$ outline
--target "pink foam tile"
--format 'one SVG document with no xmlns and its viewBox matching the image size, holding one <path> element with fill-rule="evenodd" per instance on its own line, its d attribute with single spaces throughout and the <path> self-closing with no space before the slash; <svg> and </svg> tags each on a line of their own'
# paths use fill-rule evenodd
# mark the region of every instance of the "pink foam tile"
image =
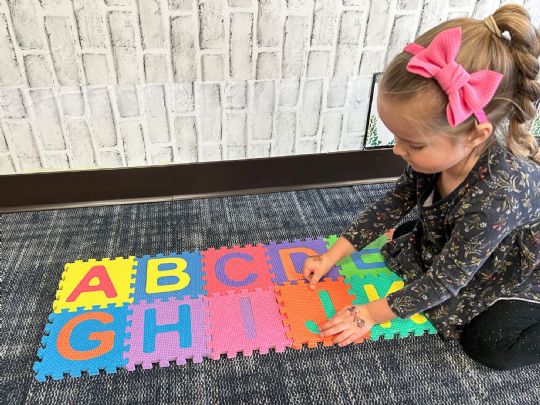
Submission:
<svg viewBox="0 0 540 405">
<path fill-rule="evenodd" d="M 283 323 L 274 291 L 270 289 L 258 289 L 254 291 L 230 292 L 225 295 L 217 295 L 208 297 L 208 308 L 210 320 L 210 342 L 211 358 L 219 359 L 221 354 L 226 354 L 230 358 L 235 357 L 240 351 L 245 355 L 251 355 L 254 350 L 259 350 L 261 354 L 267 353 L 270 348 L 274 348 L 277 352 L 282 352 L 292 345 L 292 340 L 287 338 L 286 334 L 287 330 Z"/>
<path fill-rule="evenodd" d="M 215 294 L 226 295 L 228 291 L 236 291 L 240 292 L 243 290 L 253 291 L 258 288 L 265 289 L 273 286 L 272 280 L 273 276 L 270 271 L 270 266 L 268 262 L 268 257 L 262 244 L 254 245 L 246 245 L 242 247 L 236 246 L 229 248 L 225 246 L 218 249 L 210 248 L 205 251 L 201 251 L 203 267 L 203 277 L 206 281 L 205 289 L 208 293 L 208 297 Z"/>
</svg>

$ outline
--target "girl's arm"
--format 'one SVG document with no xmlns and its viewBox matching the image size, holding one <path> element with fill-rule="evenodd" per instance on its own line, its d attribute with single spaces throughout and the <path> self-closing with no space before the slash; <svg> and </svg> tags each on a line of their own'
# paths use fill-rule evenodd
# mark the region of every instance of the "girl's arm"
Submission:
<svg viewBox="0 0 540 405">
<path fill-rule="evenodd" d="M 397 181 L 394 189 L 388 192 L 378 201 L 374 205 L 366 210 L 341 232 L 341 236 L 329 250 L 322 254 L 332 266 L 343 258 L 351 255 L 356 251 L 361 249 L 377 237 L 384 233 L 397 224 L 397 222 L 413 208 L 416 203 L 416 180 L 411 167 L 407 166 L 403 173 Z"/>
<path fill-rule="evenodd" d="M 414 207 L 417 202 L 416 189 L 416 176 L 409 164 L 407 165 L 403 174 L 399 177 L 393 190 L 389 191 L 371 207 L 362 212 L 356 219 L 341 232 L 341 236 L 349 241 L 355 250 L 360 250 L 372 241 L 393 227 Z M 332 256 L 337 257 L 337 255 L 332 253 Z"/>
<path fill-rule="evenodd" d="M 321 255 L 326 257 L 330 263 L 334 264 L 338 262 L 343 258 L 352 255 L 356 250 L 349 240 L 341 236 L 328 251 L 325 252 Z"/>
<path fill-rule="evenodd" d="M 373 301 L 364 304 L 367 308 L 375 324 L 386 322 L 398 317 L 398 315 L 392 310 L 387 301 L 386 297 Z"/>
<path fill-rule="evenodd" d="M 411 167 L 407 166 L 404 172 L 397 181 L 394 189 L 388 192 L 372 207 L 366 210 L 347 227 L 339 238 L 330 249 L 323 254 L 332 265 L 338 262 L 343 258 L 351 255 L 356 251 L 361 249 L 374 239 L 392 227 L 416 205 L 416 181 Z M 376 323 L 386 322 L 397 317 L 388 304 L 386 297 L 366 304 L 368 310 Z"/>
<path fill-rule="evenodd" d="M 516 198 L 502 195 L 486 195 L 482 193 L 482 199 L 462 204 L 453 217 L 454 226 L 450 238 L 446 243 L 440 254 L 435 257 L 430 268 L 427 272 L 399 290 L 389 294 L 386 298 L 391 309 L 401 318 L 406 318 L 414 314 L 431 308 L 458 294 L 461 289 L 466 286 L 504 238 L 508 236 L 515 227 L 520 225 L 519 217 L 513 212 L 512 207 L 519 207 L 520 203 Z"/>
</svg>

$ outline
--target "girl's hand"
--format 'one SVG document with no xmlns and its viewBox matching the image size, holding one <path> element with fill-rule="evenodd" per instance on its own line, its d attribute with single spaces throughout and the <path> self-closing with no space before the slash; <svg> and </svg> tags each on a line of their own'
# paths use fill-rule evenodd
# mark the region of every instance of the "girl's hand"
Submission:
<svg viewBox="0 0 540 405">
<path fill-rule="evenodd" d="M 344 308 L 328 321 L 320 327 L 320 337 L 327 337 L 333 335 L 338 335 L 333 339 L 333 343 L 341 347 L 356 341 L 368 333 L 374 324 L 375 324 L 366 306 L 364 305 L 352 305 L 352 306 Z"/>
<path fill-rule="evenodd" d="M 326 274 L 330 271 L 334 264 L 330 263 L 326 255 L 323 254 L 310 256 L 304 261 L 303 274 L 304 278 L 310 282 L 310 288 L 314 289 L 317 282 Z"/>
</svg>

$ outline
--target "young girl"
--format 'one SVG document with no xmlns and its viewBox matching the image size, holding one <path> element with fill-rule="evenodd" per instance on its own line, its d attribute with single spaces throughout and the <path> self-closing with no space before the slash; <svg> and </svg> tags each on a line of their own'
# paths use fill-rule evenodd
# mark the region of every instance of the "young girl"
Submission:
<svg viewBox="0 0 540 405">
<path fill-rule="evenodd" d="M 320 328 L 322 337 L 335 335 L 334 343 L 344 346 L 360 338 L 375 324 L 423 312 L 445 339 L 460 339 L 465 352 L 476 360 L 494 369 L 508 369 L 540 362 L 540 154 L 537 142 L 528 131 L 528 125 L 536 113 L 534 104 L 540 97 L 539 70 L 540 34 L 532 25 L 527 11 L 519 5 L 504 5 L 484 21 L 464 18 L 447 21 L 423 34 L 392 60 L 384 72 L 377 101 L 379 117 L 395 136 L 394 152 L 407 162 L 407 166 L 393 190 L 359 216 L 342 233 L 336 244 L 324 254 L 308 258 L 304 265 L 304 277 L 314 286 L 340 258 L 348 256 L 394 226 L 417 204 L 420 215 L 418 220 L 401 225 L 381 251 L 389 267 L 404 279 L 405 287 L 380 300 L 344 308 Z"/>
</svg>

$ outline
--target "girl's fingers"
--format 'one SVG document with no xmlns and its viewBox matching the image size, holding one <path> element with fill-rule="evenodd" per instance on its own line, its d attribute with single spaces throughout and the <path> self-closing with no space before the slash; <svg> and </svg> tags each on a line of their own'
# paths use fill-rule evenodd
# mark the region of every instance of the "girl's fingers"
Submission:
<svg viewBox="0 0 540 405">
<path fill-rule="evenodd" d="M 341 342 L 339 344 L 340 347 L 342 347 L 352 343 L 356 341 L 358 338 L 356 333 L 352 333 L 351 335 Z"/>
<path fill-rule="evenodd" d="M 327 322 L 320 326 L 320 337 L 326 337 L 336 335 L 333 340 L 333 343 L 341 346 L 345 346 L 358 340 L 370 330 L 370 326 L 367 324 L 362 324 L 362 328 L 354 322 L 355 317 L 352 314 L 351 307 L 347 307 L 339 312 Z"/>
<path fill-rule="evenodd" d="M 352 335 L 354 334 L 354 331 L 352 331 L 349 329 L 347 329 L 342 332 L 332 340 L 334 344 L 339 344 L 346 340 L 347 339 Z"/>
<path fill-rule="evenodd" d="M 303 271 L 304 279 L 305 277 L 308 281 L 310 279 L 313 272 L 312 271 L 309 266 L 305 265 L 304 266 Z"/>
<path fill-rule="evenodd" d="M 345 323 L 340 323 L 338 324 L 320 332 L 320 336 L 324 337 L 329 336 L 336 334 L 345 330 L 351 326 Z"/>
<path fill-rule="evenodd" d="M 351 318 L 348 311 L 346 310 L 342 310 L 335 315 L 329 320 L 321 326 L 320 327 L 321 332 L 325 332 L 332 327 L 340 324 L 341 323 L 349 323 L 351 320 Z M 331 335 L 331 333 L 327 333 L 326 336 Z"/>
<path fill-rule="evenodd" d="M 340 323 L 346 322 L 350 321 L 350 317 L 349 312 L 345 309 L 340 311 L 329 320 L 327 322 L 320 326 L 320 331 L 324 331 L 329 328 Z"/>
<path fill-rule="evenodd" d="M 342 320 L 338 313 L 324 324 L 320 326 L 320 331 L 322 332 L 327 330 L 330 328 L 343 322 L 343 318 Z"/>
<path fill-rule="evenodd" d="M 317 282 L 321 279 L 322 275 L 316 272 L 312 274 L 314 275 L 313 276 L 310 281 L 310 288 L 313 289 L 314 289 Z"/>
</svg>

